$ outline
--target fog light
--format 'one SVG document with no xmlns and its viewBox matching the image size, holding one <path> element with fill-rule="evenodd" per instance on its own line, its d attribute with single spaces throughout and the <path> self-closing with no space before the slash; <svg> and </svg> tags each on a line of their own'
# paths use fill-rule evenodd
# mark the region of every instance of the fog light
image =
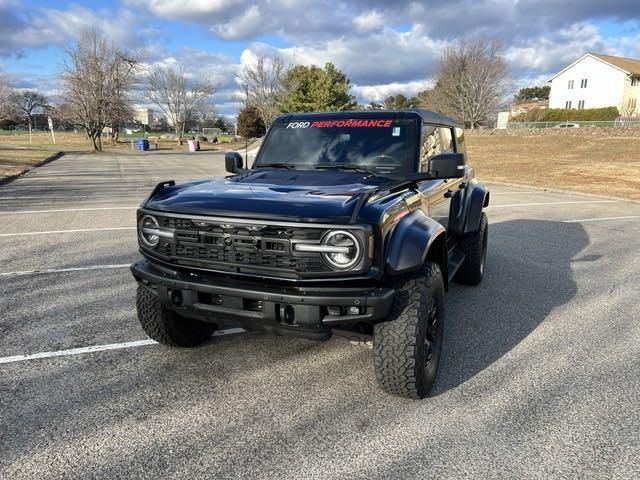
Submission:
<svg viewBox="0 0 640 480">
<path fill-rule="evenodd" d="M 340 316 L 341 312 L 341 308 L 338 306 L 329 306 L 328 308 L 327 306 L 328 315 L 335 316 Z"/>
<path fill-rule="evenodd" d="M 179 290 L 173 290 L 171 294 L 171 300 L 174 305 L 178 306 L 182 306 L 183 302 L 183 296 L 181 291 Z"/>
<path fill-rule="evenodd" d="M 351 306 L 348 310 L 350 315 L 359 315 L 361 312 L 359 307 Z"/>
</svg>

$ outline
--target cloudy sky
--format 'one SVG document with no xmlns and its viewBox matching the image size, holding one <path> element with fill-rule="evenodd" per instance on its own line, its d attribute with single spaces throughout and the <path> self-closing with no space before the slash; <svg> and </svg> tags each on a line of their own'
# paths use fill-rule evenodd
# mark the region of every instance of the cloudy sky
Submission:
<svg viewBox="0 0 640 480">
<path fill-rule="evenodd" d="M 481 35 L 501 38 L 513 78 L 518 86 L 541 84 L 554 72 L 588 51 L 640 58 L 640 0 L 451 0 L 447 1 L 361 0 L 273 0 L 259 1 L 237 0 L 138 0 L 104 1 L 0 0 L 0 75 L 9 76 L 18 87 L 40 89 L 51 95 L 57 94 L 55 74 L 64 56 L 64 49 L 86 27 L 95 27 L 119 44 L 142 51 L 148 64 L 184 63 L 194 75 L 211 77 L 218 87 L 215 100 L 221 113 L 232 116 L 236 111 L 237 73 L 243 64 L 252 61 L 257 51 L 278 53 L 290 62 L 321 65 L 330 60 L 349 75 L 354 85 L 353 92 L 363 103 L 401 92 L 411 96 L 426 87 L 434 75 L 438 57 L 445 46 L 464 35 Z"/>
</svg>

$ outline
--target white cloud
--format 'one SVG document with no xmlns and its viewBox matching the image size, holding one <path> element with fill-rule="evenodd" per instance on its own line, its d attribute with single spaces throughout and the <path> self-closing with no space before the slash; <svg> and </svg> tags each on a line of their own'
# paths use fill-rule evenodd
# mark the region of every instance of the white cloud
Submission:
<svg viewBox="0 0 640 480">
<path fill-rule="evenodd" d="M 424 79 L 433 74 L 436 62 L 446 42 L 435 40 L 426 35 L 421 28 L 416 27 L 407 32 L 398 32 L 388 28 L 363 36 L 341 37 L 320 42 L 281 49 L 283 55 L 296 63 L 322 65 L 327 62 L 331 62 L 346 73 L 354 83 L 361 85 L 414 81 Z"/>
<path fill-rule="evenodd" d="M 229 39 L 238 39 L 245 38 L 252 35 L 255 32 L 259 30 L 263 22 L 259 7 L 256 5 L 251 5 L 242 15 L 231 22 L 213 28 L 222 38 Z"/>
<path fill-rule="evenodd" d="M 359 86 L 355 85 L 351 92 L 358 98 L 361 103 L 380 102 L 389 96 L 401 93 L 409 97 L 413 96 L 430 86 L 432 82 L 422 81 L 413 81 L 409 82 L 396 82 L 384 84 Z"/>
<path fill-rule="evenodd" d="M 354 22 L 357 30 L 361 32 L 367 32 L 382 27 L 384 24 L 384 16 L 375 10 L 364 13 L 355 17 Z"/>
</svg>

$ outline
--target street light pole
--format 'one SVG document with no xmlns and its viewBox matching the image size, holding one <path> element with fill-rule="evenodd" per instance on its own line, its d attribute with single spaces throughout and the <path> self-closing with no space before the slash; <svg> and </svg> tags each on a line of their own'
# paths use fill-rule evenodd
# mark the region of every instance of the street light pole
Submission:
<svg viewBox="0 0 640 480">
<path fill-rule="evenodd" d="M 245 162 L 249 163 L 248 162 L 248 137 L 245 136 Z M 248 85 L 245 85 L 245 111 L 248 104 Z M 247 133 L 246 131 L 245 134 Z"/>
</svg>

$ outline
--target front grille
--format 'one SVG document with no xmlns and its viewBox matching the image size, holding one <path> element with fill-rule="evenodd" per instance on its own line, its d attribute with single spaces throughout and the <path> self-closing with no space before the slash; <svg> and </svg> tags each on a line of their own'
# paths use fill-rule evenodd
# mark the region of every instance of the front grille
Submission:
<svg viewBox="0 0 640 480">
<path fill-rule="evenodd" d="M 292 277 L 313 273 L 332 272 L 331 268 L 325 264 L 318 253 L 298 252 L 293 249 L 294 242 L 319 243 L 326 230 L 325 228 L 250 224 L 236 224 L 232 222 L 156 216 L 160 228 L 174 230 L 175 239 L 162 238 L 157 248 L 151 252 L 168 262 L 181 265 L 244 273 L 264 273 L 277 276 Z"/>
</svg>

